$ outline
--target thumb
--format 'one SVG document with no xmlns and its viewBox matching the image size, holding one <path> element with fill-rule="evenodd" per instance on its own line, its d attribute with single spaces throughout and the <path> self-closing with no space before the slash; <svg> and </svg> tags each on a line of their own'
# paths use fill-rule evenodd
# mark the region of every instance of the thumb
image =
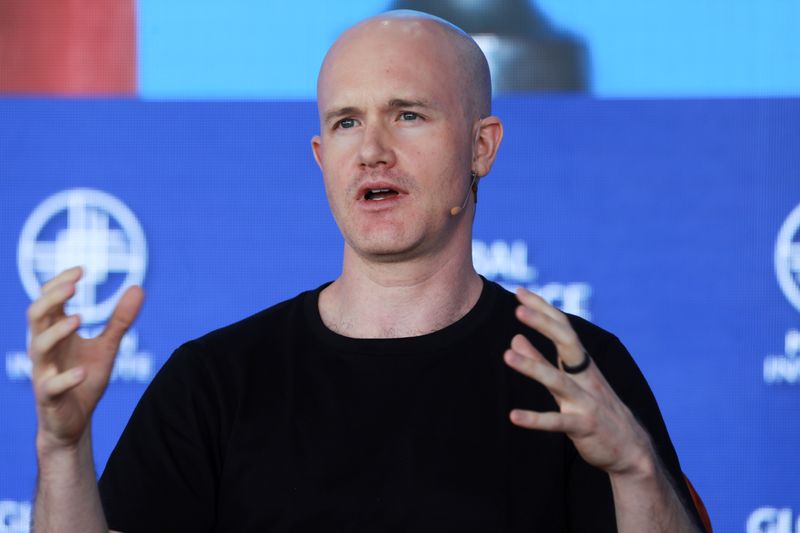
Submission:
<svg viewBox="0 0 800 533">
<path fill-rule="evenodd" d="M 124 293 L 114 310 L 105 329 L 101 335 L 102 338 L 115 346 L 118 346 L 122 337 L 134 321 L 141 307 L 144 297 L 143 289 L 139 286 L 131 286 Z"/>
</svg>

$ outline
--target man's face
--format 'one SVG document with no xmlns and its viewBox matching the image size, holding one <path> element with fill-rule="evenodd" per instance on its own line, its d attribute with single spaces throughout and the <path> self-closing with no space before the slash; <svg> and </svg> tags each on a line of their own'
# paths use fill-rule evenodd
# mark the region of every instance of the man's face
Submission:
<svg viewBox="0 0 800 533">
<path fill-rule="evenodd" d="M 377 260 L 393 260 L 413 257 L 443 249 L 458 227 L 472 223 L 468 212 L 455 217 L 449 214 L 451 207 L 461 205 L 468 191 L 472 153 L 472 126 L 465 111 L 456 56 L 440 32 L 422 22 L 391 21 L 386 25 L 359 29 L 339 42 L 327 60 L 320 77 L 318 92 L 321 134 L 312 141 L 316 158 L 322 170 L 331 209 L 349 247 L 359 254 Z"/>
</svg>

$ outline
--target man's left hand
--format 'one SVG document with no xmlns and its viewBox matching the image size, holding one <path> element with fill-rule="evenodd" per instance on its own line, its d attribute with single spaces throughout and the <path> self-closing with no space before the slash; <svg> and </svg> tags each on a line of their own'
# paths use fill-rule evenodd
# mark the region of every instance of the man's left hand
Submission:
<svg viewBox="0 0 800 533">
<path fill-rule="evenodd" d="M 559 412 L 540 412 L 518 409 L 511 410 L 510 419 L 516 425 L 524 428 L 565 433 L 572 441 L 579 453 L 586 462 L 611 474 L 639 473 L 653 467 L 655 457 L 648 434 L 610 386 L 593 361 L 585 370 L 571 374 L 551 364 L 523 335 L 519 334 L 512 339 L 510 347 L 504 354 L 506 363 L 520 373 L 537 381 L 547 388 L 559 406 Z M 555 344 L 560 365 L 576 366 L 581 364 L 587 356 L 578 336 L 572 328 L 566 315 L 529 290 L 521 288 L 517 290 L 517 297 L 521 304 L 515 312 L 520 321 L 543 334 Z"/>
</svg>

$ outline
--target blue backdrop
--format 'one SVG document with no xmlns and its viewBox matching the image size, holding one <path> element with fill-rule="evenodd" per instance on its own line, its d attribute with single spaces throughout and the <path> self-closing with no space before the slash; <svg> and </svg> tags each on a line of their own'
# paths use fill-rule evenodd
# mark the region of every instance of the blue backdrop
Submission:
<svg viewBox="0 0 800 533">
<path fill-rule="evenodd" d="M 800 287 L 800 216 L 789 217 L 800 204 L 800 99 L 743 100 L 605 100 L 557 96 L 497 100 L 494 108 L 507 127 L 495 170 L 482 182 L 473 247 L 476 267 L 493 280 L 533 287 L 556 303 L 615 332 L 630 348 L 656 393 L 685 470 L 706 501 L 717 531 L 800 533 L 798 393 L 800 389 L 800 310 L 791 303 Z M 309 139 L 319 129 L 313 103 L 217 103 L 0 99 L 0 355 L 5 363 L 0 375 L 0 531 L 25 531 L 35 479 L 34 412 L 25 358 L 26 330 L 24 310 L 33 297 L 25 286 L 40 283 L 57 264 L 83 257 L 95 277 L 78 310 L 103 316 L 101 305 L 131 276 L 142 275 L 148 300 L 124 345 L 115 377 L 95 417 L 96 458 L 100 471 L 136 401 L 155 371 L 179 344 L 337 276 L 343 242 L 328 211 L 320 174 L 310 154 Z"/>
</svg>

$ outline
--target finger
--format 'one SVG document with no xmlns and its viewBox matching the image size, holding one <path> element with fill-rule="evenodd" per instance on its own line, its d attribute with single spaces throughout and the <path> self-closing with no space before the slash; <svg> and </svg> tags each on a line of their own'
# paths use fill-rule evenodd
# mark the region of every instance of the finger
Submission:
<svg viewBox="0 0 800 533">
<path fill-rule="evenodd" d="M 576 365 L 583 361 L 584 355 L 584 349 L 578 337 L 565 314 L 551 305 L 541 297 L 523 287 L 519 287 L 516 292 L 518 299 L 523 305 L 516 309 L 516 316 L 520 321 L 542 333 L 555 343 L 560 359 L 569 365 Z"/>
<path fill-rule="evenodd" d="M 55 293 L 62 293 L 64 286 L 73 286 L 72 292 L 67 294 L 67 300 L 74 295 L 75 289 L 75 285 L 84 273 L 82 267 L 76 266 L 63 271 L 47 282 L 42 286 L 39 297 L 37 299 L 45 302 L 50 301 L 50 297 Z M 56 320 L 64 316 L 63 309 L 58 307 L 53 309 L 44 311 L 42 318 L 46 319 L 45 321 L 37 324 L 33 324 L 34 328 L 39 327 L 40 330 L 46 328 Z"/>
<path fill-rule="evenodd" d="M 551 412 L 540 412 L 518 409 L 513 409 L 509 415 L 511 422 L 520 427 L 553 432 L 561 432 L 576 436 L 585 435 L 587 432 L 585 418 L 579 415 L 571 413 Z"/>
<path fill-rule="evenodd" d="M 101 335 L 102 338 L 115 345 L 118 345 L 122 337 L 133 322 L 137 315 L 141 307 L 144 295 L 141 287 L 137 286 L 131 286 L 125 292 L 118 303 L 105 329 Z"/>
<path fill-rule="evenodd" d="M 523 306 L 519 306 L 516 310 L 516 315 L 519 320 L 530 327 L 538 331 L 550 339 L 555 344 L 559 351 L 559 355 L 563 357 L 566 355 L 567 362 L 571 364 L 571 359 L 578 358 L 578 361 L 582 360 L 583 349 L 577 335 L 574 331 L 569 323 L 554 319 L 550 316 Z"/>
<path fill-rule="evenodd" d="M 44 379 L 39 385 L 40 397 L 43 402 L 49 402 L 80 384 L 86 378 L 86 370 L 82 367 L 76 367 Z"/>
<path fill-rule="evenodd" d="M 43 294 L 47 292 L 54 286 L 66 282 L 76 282 L 83 276 L 83 269 L 79 266 L 75 266 L 61 272 L 43 285 L 40 292 Z"/>
<path fill-rule="evenodd" d="M 509 366 L 518 372 L 540 383 L 544 386 L 555 396 L 557 401 L 564 399 L 577 399 L 582 395 L 583 391 L 573 380 L 569 378 L 562 372 L 546 361 L 533 359 L 522 355 L 510 349 L 504 353 L 504 360 Z"/>
<path fill-rule="evenodd" d="M 566 314 L 557 309 L 543 298 L 523 287 L 518 287 L 516 293 L 518 299 L 522 305 L 516 310 L 517 318 L 524 323 L 538 330 L 550 338 L 554 343 L 563 345 L 568 347 L 570 343 L 579 343 L 579 339 L 573 329 Z"/>
<path fill-rule="evenodd" d="M 573 367 L 581 364 L 586 359 L 585 350 L 578 336 L 568 322 L 564 325 L 541 313 L 532 311 L 524 307 L 519 306 L 516 313 L 520 321 L 538 331 L 550 339 L 555 344 L 558 356 L 561 362 Z M 528 348 L 524 346 L 525 343 L 530 344 L 524 336 L 517 346 L 523 350 L 521 353 L 525 353 L 536 349 L 532 347 Z M 576 379 L 581 379 L 589 374 L 585 371 L 578 374 L 570 374 Z M 512 348 L 519 351 L 512 343 Z"/>
<path fill-rule="evenodd" d="M 520 354 L 540 362 L 549 364 L 549 362 L 532 344 L 523 334 L 518 334 L 513 337 L 510 345 L 512 350 Z"/>
<path fill-rule="evenodd" d="M 524 287 L 518 287 L 515 293 L 519 302 L 523 305 L 535 311 L 539 311 L 549 316 L 554 319 L 566 318 L 563 312 L 559 310 L 542 297 Z"/>
<path fill-rule="evenodd" d="M 77 314 L 64 318 L 55 323 L 45 330 L 37 335 L 33 336 L 29 348 L 29 353 L 32 360 L 36 363 L 46 354 L 59 342 L 77 330 L 80 324 L 80 320 Z"/>
<path fill-rule="evenodd" d="M 576 381 L 583 392 L 589 391 L 592 394 L 605 394 L 604 389 L 610 388 L 602 374 L 591 361 L 589 368 L 578 374 L 569 374 L 571 381 Z M 517 334 L 512 338 L 511 345 L 512 351 L 551 367 L 559 372 L 564 372 L 560 367 L 554 367 L 532 344 L 523 334 Z"/>
<path fill-rule="evenodd" d="M 43 294 L 30 305 L 28 309 L 28 320 L 32 335 L 36 335 L 50 326 L 56 320 L 63 316 L 63 305 L 75 294 L 76 288 L 74 282 L 67 282 L 51 287 L 48 292 Z"/>
</svg>

